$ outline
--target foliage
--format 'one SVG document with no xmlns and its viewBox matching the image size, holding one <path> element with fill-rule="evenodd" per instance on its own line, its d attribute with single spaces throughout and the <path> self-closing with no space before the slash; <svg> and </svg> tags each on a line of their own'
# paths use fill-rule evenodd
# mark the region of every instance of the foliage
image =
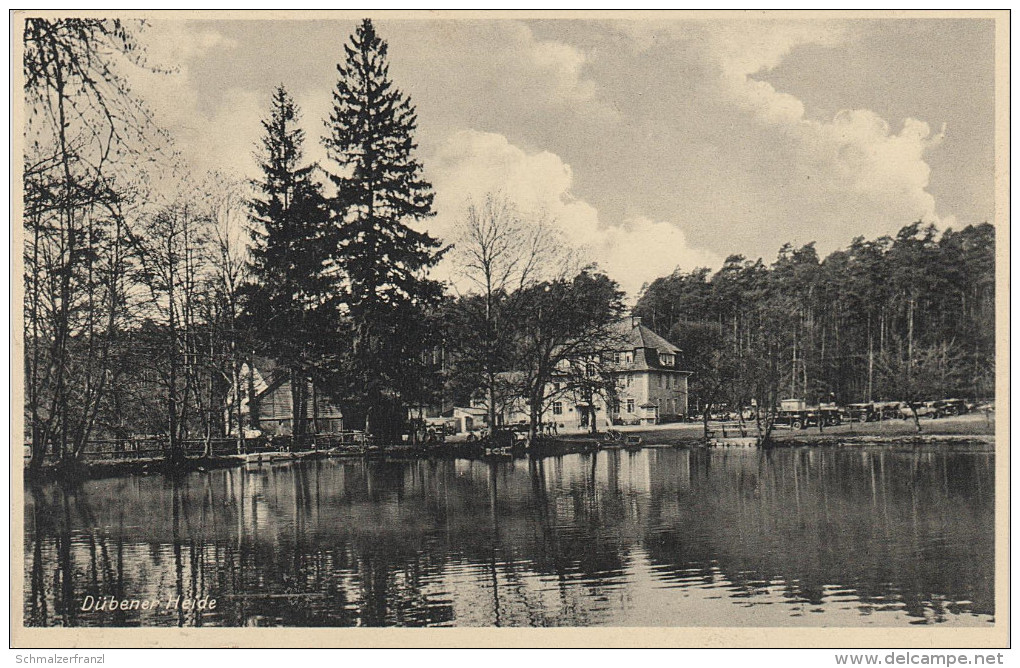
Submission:
<svg viewBox="0 0 1020 668">
<path fill-rule="evenodd" d="M 343 281 L 339 297 L 346 319 L 336 377 L 344 386 L 350 409 L 365 418 L 366 430 L 387 439 L 398 438 L 403 417 L 402 402 L 420 399 L 406 395 L 410 388 L 405 381 L 408 360 L 420 359 L 429 336 L 425 329 L 428 312 L 437 306 L 442 295 L 442 285 L 426 276 L 442 255 L 440 241 L 411 227 L 432 215 L 432 186 L 422 178 L 422 166 L 414 156 L 417 117 L 408 97 L 396 89 L 388 76 L 387 44 L 378 36 L 370 19 L 361 23 L 345 48 L 345 62 L 337 66 L 339 75 L 324 143 L 334 168 L 329 177 L 337 191 L 331 207 L 334 220 L 340 229 L 336 266 L 342 269 Z"/>
<path fill-rule="evenodd" d="M 833 398 L 842 403 L 876 400 L 907 400 L 896 373 L 879 373 L 879 360 L 887 367 L 915 365 L 925 350 L 948 348 L 956 352 L 946 358 L 945 382 L 927 388 L 930 394 L 982 398 L 994 393 L 994 228 L 988 224 L 946 230 L 940 237 L 932 226 L 915 223 L 905 227 L 893 238 L 855 239 L 850 246 L 820 260 L 812 244 L 795 249 L 786 244 L 772 266 L 733 255 L 714 275 L 705 269 L 663 277 L 650 284 L 635 309 L 653 328 L 678 333 L 692 322 L 716 328 L 734 365 L 738 368 L 736 387 L 746 388 L 741 405 L 756 397 L 770 407 L 781 397 L 803 398 L 813 403 Z M 688 365 L 702 363 L 688 355 Z M 695 373 L 691 382 L 702 384 Z"/>
<path fill-rule="evenodd" d="M 163 137 L 118 71 L 127 64 L 141 65 L 144 55 L 135 42 L 136 24 L 112 20 L 27 18 L 25 22 L 23 71 L 25 76 L 26 123 L 22 129 L 24 138 L 25 315 L 26 423 L 32 445 L 32 466 L 39 466 L 47 453 L 63 461 L 76 461 L 90 439 L 105 404 L 116 364 L 112 354 L 120 346 L 121 332 L 128 319 L 130 293 L 124 279 L 129 259 L 130 217 L 142 188 L 129 177 L 143 159 L 141 150 L 158 155 Z"/>
<path fill-rule="evenodd" d="M 620 320 L 623 310 L 622 293 L 616 283 L 605 274 L 591 268 L 582 271 L 572 278 L 543 282 L 519 291 L 520 308 L 515 330 L 513 369 L 521 374 L 516 394 L 525 398 L 529 409 L 532 438 L 536 437 L 538 424 L 545 413 L 552 398 L 549 387 L 558 372 L 567 372 L 573 364 L 596 363 L 618 349 L 614 325 Z M 577 385 L 577 389 L 589 394 L 607 388 L 607 374 L 592 372 L 587 385 Z"/>
<path fill-rule="evenodd" d="M 460 273 L 472 290 L 469 295 L 456 301 L 448 311 L 458 334 L 448 338 L 450 348 L 457 363 L 455 381 L 486 389 L 485 401 L 488 411 L 488 424 L 496 426 L 500 406 L 508 400 L 498 391 L 503 384 L 497 375 L 512 366 L 515 332 L 525 300 L 520 298 L 524 290 L 548 275 L 552 266 L 567 267 L 560 240 L 544 217 L 525 214 L 504 194 L 489 192 L 480 203 L 470 200 L 456 232 L 454 255 Z"/>
<path fill-rule="evenodd" d="M 331 350 L 327 333 L 338 329 L 337 309 L 334 286 L 336 277 L 331 265 L 338 245 L 337 227 L 331 223 L 326 199 L 312 177 L 315 165 L 301 166 L 304 132 L 298 128 L 299 111 L 283 85 L 274 91 L 270 116 L 262 122 L 264 132 L 259 163 L 262 175 L 254 184 L 258 195 L 251 201 L 251 231 L 253 240 L 251 282 L 245 288 L 246 306 L 243 321 L 252 333 L 262 354 L 269 354 L 291 374 L 293 432 L 299 435 L 305 432 L 307 392 L 305 378 L 316 373 Z"/>
</svg>

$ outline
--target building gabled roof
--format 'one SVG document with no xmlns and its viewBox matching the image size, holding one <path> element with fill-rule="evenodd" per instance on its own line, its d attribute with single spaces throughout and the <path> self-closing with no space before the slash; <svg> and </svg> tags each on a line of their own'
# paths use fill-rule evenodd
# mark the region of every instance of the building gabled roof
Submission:
<svg viewBox="0 0 1020 668">
<path fill-rule="evenodd" d="M 678 354 L 680 349 L 644 325 L 639 323 L 632 328 L 628 336 L 628 340 L 634 347 L 653 349 L 661 353 L 667 353 Z"/>
<path fill-rule="evenodd" d="M 634 351 L 633 361 L 620 370 L 629 370 L 638 371 L 658 369 L 678 370 L 674 367 L 664 367 L 660 360 L 660 354 L 669 354 L 679 357 L 682 350 L 641 323 L 640 318 L 630 317 L 617 323 L 617 331 L 620 342 L 619 346 L 620 350 Z"/>
<path fill-rule="evenodd" d="M 285 383 L 290 381 L 291 375 L 288 368 L 277 364 L 274 359 L 257 357 L 253 368 L 252 381 L 256 402 L 260 402 L 268 395 L 274 392 Z M 342 410 L 332 397 L 327 393 L 323 392 L 320 396 L 320 405 L 324 408 L 320 418 L 335 417 L 342 417 Z M 239 374 L 241 381 L 240 402 L 241 410 L 246 413 L 249 409 L 249 396 L 246 388 L 249 377 L 249 366 L 246 362 L 241 365 Z M 232 411 L 234 403 L 234 398 L 238 393 L 232 382 L 226 401 L 226 409 Z"/>
<path fill-rule="evenodd" d="M 641 323 L 639 318 L 627 318 L 617 323 L 617 329 L 622 340 L 626 343 L 627 349 L 643 348 L 652 349 L 660 353 L 680 354 L 680 349 Z"/>
</svg>

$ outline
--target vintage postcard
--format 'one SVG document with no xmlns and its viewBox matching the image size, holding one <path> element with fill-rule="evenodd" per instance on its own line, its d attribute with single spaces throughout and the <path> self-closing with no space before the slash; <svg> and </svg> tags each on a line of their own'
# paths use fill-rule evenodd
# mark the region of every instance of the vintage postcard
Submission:
<svg viewBox="0 0 1020 668">
<path fill-rule="evenodd" d="M 12 449 L 12 645 L 19 648 L 92 647 L 442 646 L 1007 647 L 1009 625 L 1008 12 L 19 12 L 12 13 L 14 355 Z"/>
</svg>

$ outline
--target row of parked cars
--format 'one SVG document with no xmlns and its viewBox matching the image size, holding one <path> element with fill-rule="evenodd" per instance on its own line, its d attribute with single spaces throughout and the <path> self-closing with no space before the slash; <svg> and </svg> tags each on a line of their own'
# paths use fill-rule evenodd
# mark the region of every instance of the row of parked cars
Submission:
<svg viewBox="0 0 1020 668">
<path fill-rule="evenodd" d="M 914 404 L 913 410 L 908 402 L 880 402 L 857 404 L 852 404 L 847 407 L 848 414 L 853 416 L 855 421 L 866 422 L 878 421 L 886 419 L 907 419 L 912 418 L 915 410 L 918 417 L 934 419 L 950 416 L 965 414 L 975 409 L 977 405 L 960 399 L 944 399 L 942 400 L 927 401 Z"/>
<path fill-rule="evenodd" d="M 965 414 L 982 407 L 959 399 L 944 399 L 915 403 L 913 411 L 909 402 L 875 402 L 850 404 L 844 407 L 838 407 L 834 405 L 823 405 L 814 407 L 792 406 L 784 406 L 777 414 L 776 424 L 789 426 L 795 430 L 819 425 L 820 420 L 824 426 L 833 426 L 848 422 L 875 422 L 896 419 L 912 419 L 915 409 L 919 418 L 935 419 Z"/>
</svg>

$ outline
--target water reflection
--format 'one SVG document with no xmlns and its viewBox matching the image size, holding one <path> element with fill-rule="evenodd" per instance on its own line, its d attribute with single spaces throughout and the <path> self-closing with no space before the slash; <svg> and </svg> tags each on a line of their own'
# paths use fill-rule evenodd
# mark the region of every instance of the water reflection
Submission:
<svg viewBox="0 0 1020 668">
<path fill-rule="evenodd" d="M 195 473 L 177 480 L 142 476 L 92 481 L 74 490 L 44 484 L 26 492 L 26 625 L 308 626 L 807 625 L 986 624 L 993 616 L 994 459 L 987 453 L 806 448 L 779 451 L 646 449 L 495 463 L 472 461 L 321 461 L 245 470 L 240 468 Z M 159 601 L 216 599 L 214 609 L 81 610 L 86 596 Z"/>
</svg>

